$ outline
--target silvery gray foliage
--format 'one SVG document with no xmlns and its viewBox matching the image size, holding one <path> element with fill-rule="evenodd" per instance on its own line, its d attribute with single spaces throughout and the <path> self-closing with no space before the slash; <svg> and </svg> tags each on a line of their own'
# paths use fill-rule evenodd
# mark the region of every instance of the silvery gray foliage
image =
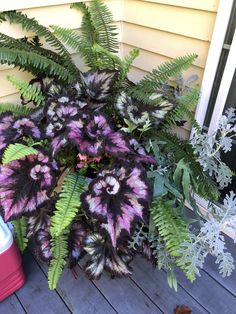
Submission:
<svg viewBox="0 0 236 314">
<path fill-rule="evenodd" d="M 175 261 L 174 257 L 171 256 L 166 248 L 163 240 L 160 235 L 155 235 L 157 236 L 152 236 L 151 243 L 151 247 L 153 251 L 153 255 L 155 258 L 157 262 L 158 270 L 163 269 L 167 271 L 169 271 L 172 269 L 175 262 Z"/>
<path fill-rule="evenodd" d="M 197 235 L 191 234 L 191 241 L 182 243 L 179 252 L 180 257 L 178 261 L 179 266 L 188 264 L 186 267 L 188 275 L 200 275 L 199 269 L 203 268 L 204 261 L 207 255 L 209 254 L 216 257 L 216 263 L 220 266 L 218 266 L 220 274 L 224 277 L 230 275 L 235 268 L 234 260 L 231 254 L 227 250 L 223 233 L 226 229 L 233 234 L 236 234 L 236 195 L 231 191 L 229 195 L 226 196 L 221 207 L 211 204 L 209 215 L 210 218 L 203 224 L 198 234 Z"/>
<path fill-rule="evenodd" d="M 198 161 L 202 166 L 204 171 L 208 172 L 209 175 L 214 177 L 219 185 L 220 189 L 226 187 L 231 181 L 232 173 L 229 167 L 225 163 L 221 161 L 221 150 L 225 153 L 229 152 L 232 147 L 232 139 L 236 134 L 236 112 L 234 108 L 229 108 L 223 116 L 219 119 L 219 123 L 218 128 L 214 133 L 210 135 L 205 133 L 199 134 L 199 132 L 195 132 L 193 137 L 191 140 L 191 145 L 193 146 L 195 153 L 198 157 Z"/>
</svg>

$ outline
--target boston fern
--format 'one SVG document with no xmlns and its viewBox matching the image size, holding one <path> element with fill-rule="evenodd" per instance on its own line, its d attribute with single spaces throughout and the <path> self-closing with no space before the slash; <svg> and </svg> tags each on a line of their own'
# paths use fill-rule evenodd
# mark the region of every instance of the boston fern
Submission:
<svg viewBox="0 0 236 314">
<path fill-rule="evenodd" d="M 82 11 L 81 32 L 53 25 L 48 28 L 19 12 L 12 11 L 0 13 L 0 21 L 20 24 L 24 30 L 30 31 L 35 35 L 30 39 L 17 39 L 0 33 L 0 60 L 2 64 L 14 65 L 33 74 L 34 78 L 29 83 L 12 76 L 7 78 L 21 93 L 21 104 L 0 103 L 0 211 L 4 221 L 13 223 L 17 242 L 22 252 L 27 246 L 28 240 L 33 239 L 36 257 L 49 264 L 48 279 L 50 289 L 54 289 L 65 266 L 74 269 L 82 257 L 88 255 L 84 270 L 90 279 L 98 279 L 105 270 L 113 276 L 131 276 L 132 270 L 130 263 L 136 254 L 140 254 L 159 268 L 165 268 L 169 285 L 177 290 L 175 269 L 180 268 L 190 281 L 194 280 L 203 266 L 205 257 L 209 254 L 214 256 L 223 276 L 230 275 L 234 267 L 234 262 L 225 245 L 223 231 L 235 232 L 236 210 L 235 194 L 231 191 L 220 206 L 215 206 L 220 194 L 219 190 L 231 181 L 232 173 L 221 159 L 221 154 L 230 151 L 236 128 L 236 116 L 234 110 L 229 109 L 220 121 L 219 130 L 211 135 L 205 135 L 194 119 L 193 112 L 199 97 L 199 89 L 184 83 L 181 74 L 197 59 L 195 54 L 184 56 L 167 62 L 152 71 L 135 84 L 127 78 L 133 61 L 140 54 L 136 48 L 123 58 L 118 57 L 117 30 L 110 11 L 100 0 L 93 0 L 88 3 L 74 3 L 71 8 Z M 196 132 L 191 141 L 178 138 L 174 127 L 184 124 L 186 119 L 190 120 Z M 195 194 L 209 200 L 209 213 L 206 221 L 202 220 L 201 214 L 195 199 Z M 67 48 L 71 48 L 77 52 L 87 67 L 84 73 L 75 66 Z M 195 219 L 189 219 L 186 206 L 190 205 L 195 211 Z M 47 42 L 47 49 L 41 44 L 43 40 Z M 169 81 L 176 77 L 174 87 Z M 193 76 L 187 82 L 193 82 L 197 76 Z"/>
</svg>

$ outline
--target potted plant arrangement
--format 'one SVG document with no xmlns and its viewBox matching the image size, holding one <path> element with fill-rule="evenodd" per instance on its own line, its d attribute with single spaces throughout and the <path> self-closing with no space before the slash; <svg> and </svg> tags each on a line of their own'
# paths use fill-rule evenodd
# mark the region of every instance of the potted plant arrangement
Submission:
<svg viewBox="0 0 236 314">
<path fill-rule="evenodd" d="M 219 129 L 212 135 L 203 134 L 192 113 L 198 100 L 199 90 L 186 84 L 178 77 L 177 84 L 169 84 L 169 79 L 177 76 L 194 62 L 196 55 L 187 55 L 165 63 L 148 74 L 135 85 L 127 77 L 133 61 L 138 55 L 138 49 L 133 49 L 123 60 L 117 55 L 118 43 L 111 13 L 100 0 L 92 0 L 88 5 L 81 3 L 72 4 L 72 8 L 80 10 L 83 14 L 81 32 L 54 26 L 47 28 L 20 12 L 10 11 L 0 13 L 0 21 L 20 24 L 24 30 L 31 30 L 36 36 L 32 38 L 16 39 L 0 33 L 0 61 L 20 68 L 33 74 L 35 78 L 27 82 L 11 76 L 7 78 L 20 90 L 22 105 L 10 104 L 0 104 L 0 152 L 1 156 L 0 175 L 0 210 L 4 221 L 13 223 L 18 244 L 22 252 L 27 246 L 28 239 L 33 239 L 36 255 L 48 264 L 48 279 L 50 290 L 55 288 L 64 267 L 74 268 L 83 256 L 88 256 L 84 270 L 90 279 L 98 279 L 104 271 L 110 272 L 113 277 L 131 276 L 132 270 L 130 264 L 136 254 L 140 254 L 160 269 L 165 267 L 169 285 L 177 290 L 175 268 L 179 267 L 190 281 L 194 280 L 203 266 L 205 257 L 210 254 L 216 257 L 220 272 L 224 276 L 230 275 L 234 267 L 233 257 L 227 250 L 222 232 L 227 228 L 235 231 L 236 198 L 233 192 L 226 196 L 221 207 L 214 204 L 220 196 L 219 191 L 231 182 L 232 172 L 221 160 L 221 152 L 230 151 L 235 130 L 236 115 L 233 109 L 229 109 L 219 122 Z M 183 140 L 175 134 L 175 127 L 184 123 L 185 118 L 191 119 L 195 132 L 192 140 Z M 209 200 L 209 218 L 205 221 L 201 220 L 201 214 L 195 199 L 195 194 Z M 89 69 L 83 73 L 75 65 L 66 47 L 74 49 L 81 57 Z M 190 219 L 187 214 L 186 203 L 194 209 L 196 219 Z M 46 49 L 41 43 L 41 39 L 45 40 L 51 48 Z"/>
</svg>

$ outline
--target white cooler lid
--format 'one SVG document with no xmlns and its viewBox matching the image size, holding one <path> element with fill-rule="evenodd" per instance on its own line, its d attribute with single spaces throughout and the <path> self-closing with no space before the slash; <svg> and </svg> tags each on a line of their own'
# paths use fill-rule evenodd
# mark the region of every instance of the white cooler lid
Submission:
<svg viewBox="0 0 236 314">
<path fill-rule="evenodd" d="M 12 244 L 13 242 L 13 237 L 11 232 L 6 223 L 5 224 L 1 216 L 0 217 L 0 254 L 7 250 Z"/>
</svg>

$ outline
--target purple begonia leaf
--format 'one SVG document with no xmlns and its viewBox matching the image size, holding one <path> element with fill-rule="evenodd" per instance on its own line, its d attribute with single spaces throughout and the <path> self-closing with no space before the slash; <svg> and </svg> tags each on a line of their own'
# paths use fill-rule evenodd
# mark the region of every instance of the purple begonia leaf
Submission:
<svg viewBox="0 0 236 314">
<path fill-rule="evenodd" d="M 25 158 L 10 162 L 9 165 L 0 165 L 0 209 L 5 222 L 10 220 L 19 218 L 23 215 L 30 216 L 34 215 L 40 207 L 42 207 L 49 198 L 49 194 L 54 185 L 55 178 L 53 172 L 54 162 L 51 162 L 47 156 L 40 152 L 36 155 L 30 155 L 25 157 Z"/>
<path fill-rule="evenodd" d="M 84 250 L 83 247 L 84 243 L 87 233 L 87 229 L 83 223 L 78 222 L 74 222 L 71 227 L 71 230 L 69 238 L 69 246 L 68 244 L 69 252 L 69 268 L 75 268 L 79 260 L 83 255 Z"/>
<path fill-rule="evenodd" d="M 48 212 L 45 208 L 41 208 L 43 209 L 40 209 L 38 214 L 34 216 L 29 217 L 27 227 L 27 237 L 29 238 L 35 235 L 37 231 L 41 230 L 39 229 L 45 230 L 49 230 L 50 224 L 50 215 L 49 217 Z"/>
<path fill-rule="evenodd" d="M 105 152 L 110 155 L 112 156 L 119 157 L 123 155 L 128 155 L 126 154 L 131 152 L 131 150 L 129 144 L 126 138 L 124 133 L 120 131 L 115 131 L 117 132 L 111 132 L 104 138 L 105 142 Z"/>
<path fill-rule="evenodd" d="M 161 93 L 158 93 L 151 95 L 150 99 L 153 103 L 151 104 L 142 102 L 135 99 L 129 96 L 122 92 L 118 97 L 115 106 L 118 110 L 121 116 L 129 120 L 136 125 L 145 124 L 148 120 L 155 125 L 159 125 L 164 119 L 167 113 L 175 107 L 175 104 L 166 99 L 165 95 Z"/>
<path fill-rule="evenodd" d="M 105 270 L 111 273 L 113 275 L 111 276 L 124 277 L 131 275 L 130 269 L 128 265 L 131 260 L 132 260 L 132 256 L 131 252 L 127 247 L 125 251 L 122 246 L 121 246 L 116 249 L 113 248 L 108 242 L 104 240 L 100 234 L 93 233 L 87 236 L 84 247 L 85 251 L 91 256 L 90 260 L 86 264 L 85 271 L 89 278 L 93 280 L 95 279 L 99 279 L 103 271 Z"/>
<path fill-rule="evenodd" d="M 92 70 L 81 74 L 81 76 L 82 84 L 88 97 L 94 99 L 98 101 L 102 101 L 109 96 L 111 90 L 116 79 L 118 74 L 117 71 L 105 70 Z"/>
<path fill-rule="evenodd" d="M 127 163 L 123 163 L 116 166 L 112 169 L 103 170 L 99 173 L 97 178 L 90 182 L 88 190 L 81 195 L 82 205 L 89 215 L 98 219 L 100 226 L 109 236 L 114 247 L 117 247 L 117 242 L 122 236 L 131 234 L 134 223 L 138 220 L 143 220 L 146 213 L 150 197 L 150 190 L 147 180 L 146 173 L 141 165 L 137 164 L 133 164 L 132 167 Z"/>
<path fill-rule="evenodd" d="M 155 158 L 150 155 L 148 155 L 144 148 L 137 142 L 137 140 L 133 138 L 129 142 L 131 147 L 134 151 L 134 153 L 132 155 L 136 162 L 140 162 L 146 164 L 156 164 L 157 162 Z"/>
<path fill-rule="evenodd" d="M 97 157 L 102 155 L 106 153 L 107 154 L 113 156 L 118 156 L 127 154 L 130 150 L 128 141 L 123 133 L 118 131 L 117 132 L 113 131 L 111 127 L 108 123 L 104 115 L 100 113 L 89 114 L 90 120 L 86 116 L 86 120 L 79 118 L 70 122 L 67 127 L 68 131 L 68 137 L 77 147 L 78 151 L 82 154 L 86 154 L 93 157 Z"/>
<path fill-rule="evenodd" d="M 61 101 L 65 100 L 65 103 L 60 101 L 56 102 L 54 100 L 50 102 L 46 108 L 46 115 L 47 119 L 46 134 L 47 137 L 53 137 L 66 131 L 65 130 L 66 125 L 70 119 L 78 114 L 78 108 L 74 105 L 70 105 L 70 103 L 66 103 L 67 99 L 66 97 L 60 97 Z"/>
<path fill-rule="evenodd" d="M 36 252 L 36 256 L 40 259 L 45 262 L 49 262 L 52 258 L 51 243 L 51 236 L 49 230 L 39 229 L 35 234 Z"/>
<path fill-rule="evenodd" d="M 15 143 L 16 140 L 20 139 L 24 136 L 30 136 L 35 139 L 39 139 L 43 136 L 42 135 L 40 130 L 33 121 L 29 118 L 19 118 L 13 117 L 12 113 L 7 112 L 0 115 L 0 154 L 1 156 L 4 150 L 9 144 L 14 143 Z"/>
</svg>

